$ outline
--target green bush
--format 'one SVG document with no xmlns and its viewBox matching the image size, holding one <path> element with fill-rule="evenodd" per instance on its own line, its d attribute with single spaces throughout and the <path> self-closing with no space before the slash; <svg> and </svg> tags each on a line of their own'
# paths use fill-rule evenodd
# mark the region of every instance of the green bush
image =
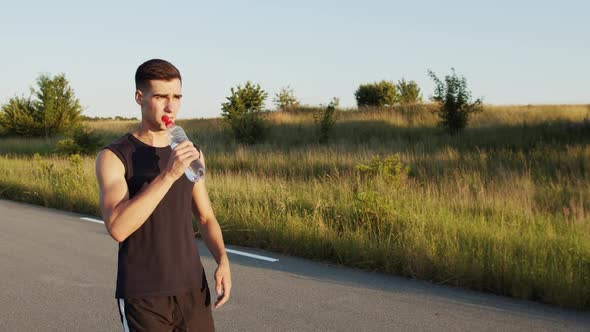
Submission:
<svg viewBox="0 0 590 332">
<path fill-rule="evenodd" d="M 393 106 L 399 101 L 399 97 L 396 86 L 393 82 L 383 80 L 380 82 L 365 84 L 361 84 L 354 94 L 357 102 L 358 107 L 375 106 Z"/>
<path fill-rule="evenodd" d="M 234 136 L 239 142 L 251 144 L 261 141 L 266 136 L 267 126 L 264 121 L 260 116 L 267 94 L 258 84 L 254 85 L 249 80 L 244 87 L 238 85 L 236 89 L 231 88 L 231 95 L 225 99 L 229 100 L 222 104 L 222 115 L 225 121 L 229 126 Z"/>
<path fill-rule="evenodd" d="M 253 113 L 245 113 L 231 119 L 230 126 L 233 134 L 237 141 L 248 144 L 253 144 L 264 140 L 268 131 L 268 125 L 261 117 Z"/>
<path fill-rule="evenodd" d="M 359 164 L 355 166 L 355 170 L 359 175 L 362 180 L 365 180 L 373 178 L 383 179 L 388 184 L 398 187 L 402 187 L 406 182 L 410 169 L 410 168 L 401 161 L 399 154 L 398 153 L 385 157 L 381 157 L 380 155 L 374 156 L 372 160 L 367 164 Z"/>
<path fill-rule="evenodd" d="M 99 149 L 103 146 L 103 141 L 102 136 L 90 130 L 80 127 L 73 131 L 72 138 L 68 138 L 60 140 L 56 143 L 56 152 L 62 154 L 80 154 L 89 155 L 97 153 Z"/>
<path fill-rule="evenodd" d="M 411 81 L 407 82 L 402 78 L 396 86 L 399 97 L 399 102 L 402 104 L 413 104 L 422 102 L 421 90 L 415 81 Z"/>
<path fill-rule="evenodd" d="M 285 111 L 289 111 L 294 109 L 299 106 L 299 101 L 295 97 L 293 91 L 290 87 L 283 87 L 275 96 L 273 101 L 278 110 Z"/>
<path fill-rule="evenodd" d="M 334 97 L 331 101 L 326 108 L 321 108 L 314 113 L 314 118 L 317 124 L 318 124 L 319 140 L 320 143 L 326 143 L 328 140 L 331 131 L 335 123 L 335 112 L 339 102 L 338 98 Z"/>
<path fill-rule="evenodd" d="M 31 136 L 40 136 L 43 131 L 41 118 L 39 112 L 36 111 L 34 103 L 31 97 L 21 97 L 15 96 L 8 101 L 7 103 L 2 105 L 0 113 L 0 126 L 4 135 Z"/>
<path fill-rule="evenodd" d="M 363 229 L 367 235 L 369 239 L 378 240 L 383 238 L 383 231 L 384 227 L 387 223 L 388 217 L 390 215 L 389 211 L 391 208 L 387 198 L 382 195 L 379 192 L 372 190 L 356 192 L 353 197 L 352 207 L 353 213 L 352 218 L 355 222 L 352 226 L 354 230 Z"/>
<path fill-rule="evenodd" d="M 435 81 L 435 92 L 431 100 L 437 103 L 437 108 L 433 110 L 438 116 L 440 120 L 440 125 L 444 127 L 452 136 L 462 131 L 467 126 L 469 117 L 473 113 L 483 111 L 482 99 L 478 99 L 474 102 L 470 102 L 471 94 L 467 89 L 466 79 L 463 77 L 458 77 L 455 72 L 454 68 L 452 68 L 452 75 L 446 75 L 444 84 L 430 69 L 428 72 L 429 76 Z"/>
<path fill-rule="evenodd" d="M 27 98 L 15 96 L 2 106 L 0 113 L 0 125 L 5 133 L 10 135 L 29 136 L 43 136 L 48 137 L 64 133 L 79 125 L 81 118 L 82 107 L 77 99 L 64 74 L 53 77 L 46 75 L 42 75 L 37 79 L 38 91 L 32 90 L 35 95 Z"/>
<path fill-rule="evenodd" d="M 60 140 L 56 143 L 55 152 L 56 152 L 60 154 L 68 154 L 66 155 L 80 153 L 80 149 L 76 144 L 72 138 L 68 138 Z"/>
</svg>

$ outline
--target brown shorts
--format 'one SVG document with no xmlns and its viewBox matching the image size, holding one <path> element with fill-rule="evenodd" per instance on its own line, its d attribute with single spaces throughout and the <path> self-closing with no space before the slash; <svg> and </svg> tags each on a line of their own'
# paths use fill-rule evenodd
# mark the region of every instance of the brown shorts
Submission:
<svg viewBox="0 0 590 332">
<path fill-rule="evenodd" d="M 202 291 L 199 289 L 172 296 L 163 296 L 139 298 L 117 299 L 118 303 L 119 311 L 124 331 L 207 331 L 215 331 L 211 308 L 209 287 L 205 287 Z"/>
</svg>

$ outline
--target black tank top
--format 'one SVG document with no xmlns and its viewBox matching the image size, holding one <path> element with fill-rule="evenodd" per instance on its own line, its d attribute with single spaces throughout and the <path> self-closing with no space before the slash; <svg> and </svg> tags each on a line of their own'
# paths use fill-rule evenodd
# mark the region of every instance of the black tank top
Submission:
<svg viewBox="0 0 590 332">
<path fill-rule="evenodd" d="M 116 292 L 116 298 L 134 298 L 152 296 L 169 296 L 195 289 L 207 287 L 203 269 L 193 233 L 191 205 L 193 184 L 183 174 L 172 186 L 143 225 L 119 244 Z M 166 166 L 172 151 L 170 147 L 153 147 L 144 143 L 128 132 L 104 148 L 113 152 L 122 162 L 125 167 L 125 177 L 131 199 L 154 179 Z"/>
</svg>

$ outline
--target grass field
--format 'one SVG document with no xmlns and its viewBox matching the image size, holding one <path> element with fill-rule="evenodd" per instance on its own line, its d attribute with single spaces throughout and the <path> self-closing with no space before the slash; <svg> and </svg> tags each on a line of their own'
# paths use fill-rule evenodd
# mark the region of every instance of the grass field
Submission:
<svg viewBox="0 0 590 332">
<path fill-rule="evenodd" d="M 436 126 L 436 118 L 425 105 L 383 110 L 343 111 L 337 113 L 337 121 L 328 144 L 319 146 L 312 110 L 264 114 L 272 125 L 266 142 L 252 146 L 238 145 L 225 133 L 220 119 L 183 120 L 178 122 L 205 151 L 208 169 L 207 183 L 216 214 L 223 229 L 226 242 L 265 249 L 353 266 L 581 309 L 590 309 L 590 123 L 590 105 L 486 106 L 484 112 L 475 115 L 466 131 L 459 136 L 449 136 Z M 56 140 L 1 138 L 0 143 L 0 196 L 75 211 L 99 215 L 93 156 L 79 158 L 51 155 Z M 363 175 L 354 166 L 369 164 L 374 156 L 394 156 L 409 169 L 408 175 L 393 179 L 383 174 Z M 134 121 L 93 121 L 86 124 L 103 135 L 106 143 L 137 125 Z"/>
</svg>

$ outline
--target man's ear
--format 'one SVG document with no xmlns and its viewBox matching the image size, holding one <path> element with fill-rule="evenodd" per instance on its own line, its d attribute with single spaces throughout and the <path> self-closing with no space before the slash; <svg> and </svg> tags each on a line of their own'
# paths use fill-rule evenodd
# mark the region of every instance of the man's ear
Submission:
<svg viewBox="0 0 590 332">
<path fill-rule="evenodd" d="M 135 100 L 137 104 L 141 106 L 141 101 L 143 94 L 138 88 L 135 92 Z"/>
</svg>

